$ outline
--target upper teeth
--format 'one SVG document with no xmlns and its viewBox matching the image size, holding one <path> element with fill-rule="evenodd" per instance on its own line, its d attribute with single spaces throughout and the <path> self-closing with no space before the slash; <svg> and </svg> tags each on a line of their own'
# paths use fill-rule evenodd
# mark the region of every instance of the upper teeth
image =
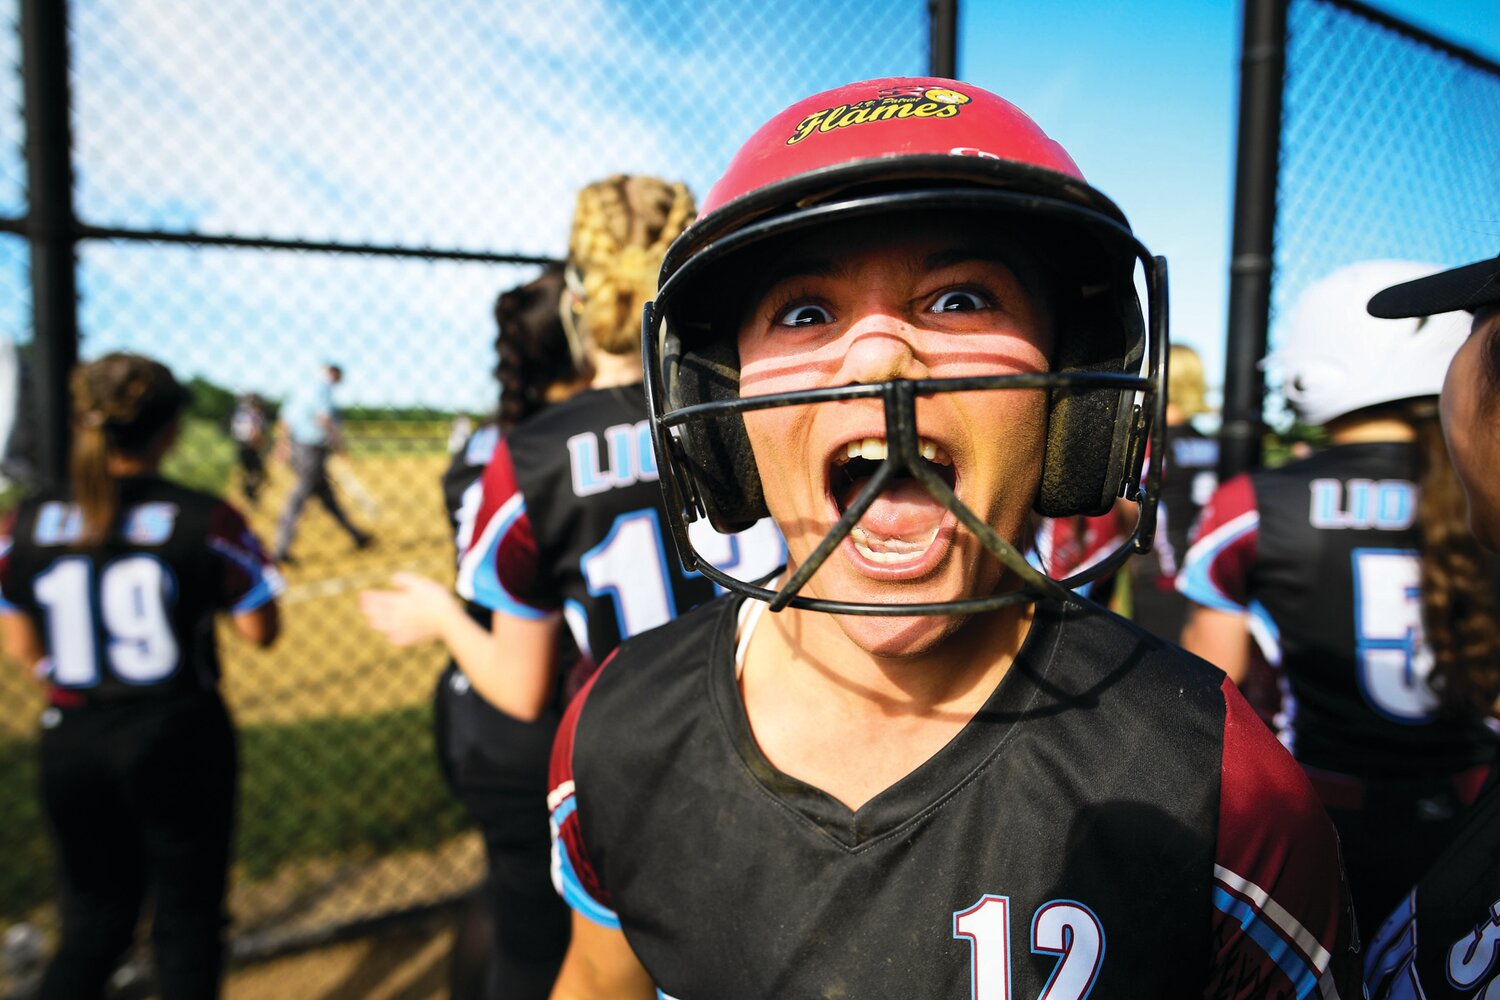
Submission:
<svg viewBox="0 0 1500 1000">
<path fill-rule="evenodd" d="M 839 464 L 858 458 L 873 461 L 881 461 L 887 458 L 889 450 L 887 440 L 876 438 L 866 438 L 862 440 L 849 441 L 845 447 L 845 453 Z M 943 465 L 952 465 L 952 458 L 941 446 L 922 437 L 919 441 L 919 450 L 922 457 L 928 461 Z"/>
</svg>

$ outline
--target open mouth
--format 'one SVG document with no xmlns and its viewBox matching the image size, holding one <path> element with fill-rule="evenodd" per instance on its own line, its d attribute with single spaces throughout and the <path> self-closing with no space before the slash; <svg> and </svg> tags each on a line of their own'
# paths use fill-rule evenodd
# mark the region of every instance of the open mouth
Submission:
<svg viewBox="0 0 1500 1000">
<path fill-rule="evenodd" d="M 902 467 L 849 533 L 857 552 L 870 562 L 893 567 L 916 562 L 930 549 L 941 528 L 948 510 L 921 485 L 907 468 Z M 829 492 L 842 516 L 889 454 L 887 440 L 880 438 L 866 438 L 848 442 L 832 459 L 829 471 Z M 957 480 L 952 456 L 938 443 L 922 437 L 919 442 L 922 463 L 953 489 Z"/>
</svg>

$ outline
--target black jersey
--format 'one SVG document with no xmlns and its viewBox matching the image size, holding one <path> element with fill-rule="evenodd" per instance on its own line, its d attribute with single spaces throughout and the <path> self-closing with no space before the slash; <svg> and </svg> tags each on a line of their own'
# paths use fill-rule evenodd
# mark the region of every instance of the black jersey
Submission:
<svg viewBox="0 0 1500 1000">
<path fill-rule="evenodd" d="M 1500 994 L 1500 783 L 1493 780 L 1472 808 L 1463 830 L 1377 933 L 1366 953 L 1366 974 L 1372 1000 L 1491 1000 Z"/>
<path fill-rule="evenodd" d="M 1166 458 L 1162 474 L 1156 541 L 1153 549 L 1155 566 L 1149 567 L 1148 573 L 1169 579 L 1174 578 L 1189 547 L 1189 536 L 1201 509 L 1212 496 L 1218 484 L 1216 471 L 1219 457 L 1219 442 L 1200 432 L 1189 423 L 1167 427 L 1162 452 Z"/>
<path fill-rule="evenodd" d="M 444 504 L 449 517 L 458 554 L 462 554 L 470 546 L 482 495 L 482 477 L 500 440 L 499 426 L 488 423 L 482 425 L 466 438 L 454 454 L 441 479 Z"/>
<path fill-rule="evenodd" d="M 582 915 L 622 932 L 664 996 L 693 1000 L 784 997 L 912 998 L 1255 997 L 1360 997 L 1334 835 L 1305 778 L 1220 672 L 1099 609 L 1042 604 L 1016 661 L 977 715 L 934 757 L 856 811 L 777 770 L 757 748 L 739 692 L 735 661 L 740 600 L 728 597 L 625 644 L 568 709 L 554 751 L 550 784 L 558 888 Z"/>
<path fill-rule="evenodd" d="M 48 679 L 66 704 L 68 698 L 105 701 L 206 690 L 216 686 L 220 670 L 213 628 L 215 612 L 244 613 L 271 601 L 282 589 L 281 578 L 241 515 L 222 500 L 155 477 L 120 480 L 120 516 L 111 539 L 96 549 L 81 552 L 75 545 L 82 524 L 78 508 L 63 494 L 43 494 L 21 503 L 0 546 L 0 607 L 29 615 L 45 642 Z"/>
<path fill-rule="evenodd" d="M 642 385 L 588 390 L 537 413 L 498 442 L 485 474 L 473 537 L 460 565 L 458 593 L 497 612 L 533 619 L 562 612 L 584 656 L 597 664 L 625 637 L 653 628 L 714 596 L 715 586 L 699 573 L 684 573 L 669 537 Z M 771 573 L 784 561 L 784 544 L 768 518 L 740 535 L 699 538 L 699 552 L 721 555 L 714 564 L 746 580 Z"/>
<path fill-rule="evenodd" d="M 1497 737 L 1479 720 L 1459 721 L 1440 714 L 1437 698 L 1427 683 L 1433 656 L 1423 637 L 1417 531 L 1416 446 L 1404 443 L 1366 443 L 1337 446 L 1302 461 L 1236 478 L 1223 485 L 1205 509 L 1177 586 L 1198 604 L 1247 614 L 1258 649 L 1285 679 L 1282 737 L 1296 757 L 1310 767 L 1363 778 L 1394 778 L 1455 773 L 1493 759 Z"/>
</svg>

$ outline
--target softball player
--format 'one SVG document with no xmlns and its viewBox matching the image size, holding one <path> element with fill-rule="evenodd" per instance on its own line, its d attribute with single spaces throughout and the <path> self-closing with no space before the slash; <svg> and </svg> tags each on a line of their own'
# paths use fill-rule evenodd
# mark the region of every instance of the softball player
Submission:
<svg viewBox="0 0 1500 1000">
<path fill-rule="evenodd" d="M 434 704 L 435 738 L 443 773 L 483 832 L 488 870 L 481 895 L 482 913 L 477 927 L 463 927 L 452 992 L 456 1000 L 472 997 L 522 1000 L 547 997 L 568 940 L 568 911 L 550 887 L 548 823 L 545 804 L 547 756 L 562 706 L 562 670 L 542 714 L 533 722 L 521 721 L 491 706 L 474 689 L 452 659 L 437 683 Z M 495 372 L 502 388 L 498 421 L 482 426 L 461 444 L 441 482 L 459 551 L 468 548 L 481 500 L 481 478 L 502 436 L 545 406 L 568 398 L 587 384 L 575 366 L 557 311 L 564 279 L 560 266 L 500 296 L 496 304 L 498 368 Z M 562 665 L 577 662 L 577 649 L 565 631 L 553 659 Z M 482 628 L 491 627 L 489 609 L 470 603 L 466 609 Z"/>
<path fill-rule="evenodd" d="M 1369 317 L 1364 307 L 1372 294 L 1393 282 L 1432 272 L 1431 266 L 1378 260 L 1343 268 L 1311 286 L 1292 312 L 1284 344 L 1268 361 L 1282 370 L 1288 399 L 1306 422 L 1327 427 L 1333 447 L 1302 461 L 1232 479 L 1221 487 L 1204 510 L 1177 586 L 1197 605 L 1184 633 L 1185 646 L 1239 678 L 1258 654 L 1277 670 L 1285 692 L 1278 720 L 1281 738 L 1310 776 L 1338 829 L 1358 919 L 1368 934 L 1451 840 L 1495 755 L 1497 739 L 1482 717 L 1499 690 L 1500 625 L 1495 620 L 1492 586 L 1463 522 L 1462 498 L 1438 427 L 1435 396 L 1466 331 L 1453 315 L 1396 322 Z"/>
<path fill-rule="evenodd" d="M 1220 672 L 1060 588 L 1020 555 L 1033 516 L 1100 515 L 1122 494 L 1139 501 L 1142 548 L 1155 511 L 1139 470 L 1161 413 L 1164 265 L 1133 238 L 1121 214 L 1030 119 L 995 95 L 953 80 L 899 78 L 856 83 L 802 100 L 766 123 L 732 160 L 698 220 L 668 251 L 644 340 L 658 464 L 678 545 L 694 567 L 736 593 L 625 643 L 568 708 L 553 753 L 551 792 L 559 885 L 576 912 L 557 998 L 904 997 L 1359 997 L 1334 835 L 1306 780 Z M 700 518 L 731 531 L 771 512 L 790 549 L 786 573 L 761 587 L 719 573 L 691 535 Z M 1145 317 L 1135 297 L 1137 267 L 1152 298 Z"/>
<path fill-rule="evenodd" d="M 1397 906 L 1367 949 L 1365 966 L 1372 1000 L 1462 1000 L 1500 996 L 1500 782 L 1493 771 L 1488 784 L 1449 848 Z M 1470 333 L 1450 364 L 1442 389 L 1441 408 L 1444 435 L 1466 494 L 1472 532 L 1491 553 L 1500 549 L 1500 441 L 1495 432 L 1495 415 L 1500 404 L 1500 260 L 1500 256 L 1383 290 L 1368 302 L 1370 314 L 1392 320 L 1465 310 L 1474 314 Z"/>
<path fill-rule="evenodd" d="M 362 594 L 362 605 L 371 624 L 398 645 L 438 637 L 446 642 L 469 685 L 506 717 L 517 745 L 544 755 L 558 717 L 547 714 L 626 636 L 651 628 L 714 596 L 714 583 L 701 575 L 685 573 L 669 550 L 641 380 L 638 315 L 651 294 L 663 250 L 693 216 L 693 202 L 685 187 L 651 178 L 619 176 L 591 185 L 580 192 L 572 235 L 562 317 L 576 341 L 574 356 L 593 377 L 589 388 L 532 415 L 495 441 L 465 544 L 458 579 L 459 595 L 492 612 L 489 631 L 469 617 L 445 587 L 420 577 L 398 575 L 395 590 Z M 780 540 L 768 522 L 734 537 L 706 533 L 725 571 L 757 575 L 772 572 L 783 561 Z M 566 941 L 566 913 L 561 934 L 546 930 L 539 921 L 519 929 L 522 952 L 533 949 L 525 995 L 546 995 Z M 526 849 L 527 860 L 513 863 L 515 878 L 531 887 L 547 876 L 547 865 Z M 544 833 L 544 820 L 518 809 L 507 835 L 515 839 Z M 565 623 L 580 655 L 573 661 L 560 661 L 556 652 Z M 535 942 L 541 935 L 558 944 L 555 954 Z M 526 783 L 542 776 L 526 767 Z M 544 745 L 532 738 L 545 730 Z"/>
<path fill-rule="evenodd" d="M 262 648 L 276 639 L 279 577 L 241 515 L 222 500 L 160 479 L 160 462 L 175 438 L 188 393 L 164 366 L 135 354 L 110 354 L 75 371 L 71 385 L 76 423 L 70 489 L 39 494 L 21 503 L 0 540 L 0 620 L 7 656 L 33 668 L 49 694 L 40 735 L 42 795 L 57 849 L 61 942 L 41 987 L 43 998 L 101 997 L 116 964 L 131 944 L 144 897 L 153 902 L 152 935 L 161 994 L 166 1000 L 217 996 L 223 952 L 224 896 L 237 782 L 236 740 L 216 683 L 220 674 L 212 621 L 226 611 L 237 633 Z"/>
<path fill-rule="evenodd" d="M 1191 423 L 1192 419 L 1208 412 L 1203 364 L 1196 351 L 1185 345 L 1173 344 L 1169 354 L 1166 429 L 1162 452 L 1164 462 L 1157 533 L 1151 555 L 1135 561 L 1134 620 L 1147 630 L 1177 642 L 1190 605 L 1175 588 L 1175 577 L 1187 551 L 1190 531 L 1202 507 L 1217 487 L 1218 440 L 1202 433 Z"/>
</svg>

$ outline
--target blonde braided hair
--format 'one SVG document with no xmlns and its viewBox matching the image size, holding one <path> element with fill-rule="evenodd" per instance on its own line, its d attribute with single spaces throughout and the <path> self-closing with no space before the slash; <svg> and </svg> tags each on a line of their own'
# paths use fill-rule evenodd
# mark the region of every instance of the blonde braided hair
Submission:
<svg viewBox="0 0 1500 1000">
<path fill-rule="evenodd" d="M 584 187 L 579 193 L 569 243 L 570 287 L 577 298 L 571 308 L 574 320 L 599 350 L 620 356 L 640 349 L 640 316 L 645 303 L 654 297 L 661 261 L 669 245 L 691 222 L 696 212 L 695 199 L 684 184 L 646 176 L 618 175 Z"/>
</svg>

